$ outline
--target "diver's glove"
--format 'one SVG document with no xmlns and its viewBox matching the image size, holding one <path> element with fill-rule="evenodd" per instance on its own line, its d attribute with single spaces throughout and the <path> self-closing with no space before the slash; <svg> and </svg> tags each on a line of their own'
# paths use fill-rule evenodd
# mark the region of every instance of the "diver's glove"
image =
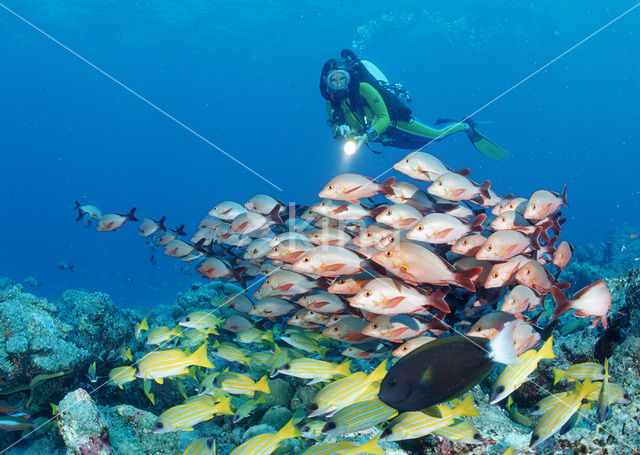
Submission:
<svg viewBox="0 0 640 455">
<path fill-rule="evenodd" d="M 367 142 L 371 142 L 376 140 L 380 136 L 377 130 L 376 130 L 372 128 L 368 128 L 365 133 L 366 139 Z"/>
<path fill-rule="evenodd" d="M 336 131 L 335 137 L 338 138 L 345 138 L 351 133 L 351 129 L 349 125 L 345 124 L 337 126 Z"/>
</svg>

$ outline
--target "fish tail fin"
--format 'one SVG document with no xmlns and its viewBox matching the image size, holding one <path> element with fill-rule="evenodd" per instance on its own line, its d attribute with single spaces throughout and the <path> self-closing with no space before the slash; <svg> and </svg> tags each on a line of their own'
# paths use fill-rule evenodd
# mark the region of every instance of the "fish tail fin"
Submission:
<svg viewBox="0 0 640 455">
<path fill-rule="evenodd" d="M 69 265 L 68 269 L 72 272 L 74 268 L 74 267 L 73 265 Z"/>
<path fill-rule="evenodd" d="M 385 453 L 384 449 L 379 446 L 379 442 L 380 434 L 375 436 L 375 437 L 358 447 L 358 453 L 362 453 L 380 455 L 384 455 Z"/>
<path fill-rule="evenodd" d="M 483 230 L 482 223 L 487 219 L 487 215 L 483 214 L 479 214 L 471 221 L 469 225 L 471 232 L 482 232 Z"/>
<path fill-rule="evenodd" d="M 79 201 L 75 200 L 75 207 L 71 210 L 79 210 L 80 208 L 80 206 Z"/>
<path fill-rule="evenodd" d="M 496 362 L 511 365 L 519 364 L 520 362 L 517 356 L 514 345 L 513 332 L 515 328 L 517 321 L 512 321 L 504 325 L 506 326 L 490 341 L 490 358 Z"/>
<path fill-rule="evenodd" d="M 292 419 L 283 426 L 278 432 L 275 439 L 287 439 L 301 436 L 301 432 L 294 424 Z"/>
<path fill-rule="evenodd" d="M 183 224 L 179 226 L 176 231 L 176 237 L 181 236 L 186 236 L 186 232 L 184 230 L 185 225 Z"/>
<path fill-rule="evenodd" d="M 267 378 L 265 374 L 256 384 L 255 390 L 258 391 L 263 392 L 268 394 L 271 393 Z"/>
<path fill-rule="evenodd" d="M 389 195 L 394 194 L 394 190 L 392 186 L 395 183 L 396 179 L 395 177 L 391 177 L 387 179 L 380 183 L 380 188 L 383 193 Z"/>
<path fill-rule="evenodd" d="M 78 215 L 75 220 L 75 221 L 79 221 L 83 219 L 84 214 L 78 207 Z M 77 201 L 76 202 L 77 204 Z"/>
<path fill-rule="evenodd" d="M 388 360 L 386 359 L 382 362 L 370 373 L 369 378 L 372 382 L 381 381 L 385 376 L 387 372 L 387 364 Z"/>
<path fill-rule="evenodd" d="M 563 190 L 560 196 L 561 199 L 563 204 L 568 207 L 567 196 L 567 185 L 565 184 L 563 188 Z"/>
<path fill-rule="evenodd" d="M 264 340 L 271 343 L 274 343 L 273 332 L 270 330 L 260 337 Z"/>
<path fill-rule="evenodd" d="M 554 385 L 556 384 L 566 376 L 566 371 L 561 370 L 556 368 L 553 368 L 554 376 Z"/>
<path fill-rule="evenodd" d="M 325 348 L 319 347 L 317 350 L 319 354 L 320 354 L 323 359 L 330 348 Z"/>
<path fill-rule="evenodd" d="M 445 298 L 449 291 L 448 287 L 443 289 L 439 289 L 430 294 L 431 299 L 430 300 L 429 305 L 445 313 L 450 313 L 451 309 L 445 300 Z"/>
<path fill-rule="evenodd" d="M 236 281 L 246 290 L 247 289 L 246 284 L 246 282 L 243 277 L 242 274 L 246 269 L 245 267 L 238 267 L 236 268 L 231 268 L 230 270 L 231 274 Z"/>
<path fill-rule="evenodd" d="M 156 223 L 160 229 L 166 232 L 167 229 L 166 228 L 164 224 L 164 223 L 166 220 L 166 216 L 162 216 Z"/>
<path fill-rule="evenodd" d="M 149 330 L 148 322 L 146 316 L 140 323 L 140 329 L 143 330 Z"/>
<path fill-rule="evenodd" d="M 280 211 L 282 207 L 282 203 L 277 203 L 271 211 L 264 217 L 270 220 L 277 224 L 283 224 L 283 221 L 279 214 Z"/>
<path fill-rule="evenodd" d="M 189 360 L 193 363 L 191 364 L 212 369 L 216 367 L 208 360 L 207 351 L 207 343 L 203 343 L 198 349 L 189 356 Z"/>
<path fill-rule="evenodd" d="M 579 394 L 583 396 L 583 398 L 594 392 L 596 392 L 604 385 L 599 382 L 592 382 L 590 378 L 588 378 L 579 386 Z"/>
<path fill-rule="evenodd" d="M 539 243 L 539 239 L 540 237 L 543 233 L 543 227 L 539 226 L 535 228 L 533 232 L 529 237 L 530 242 L 531 246 L 534 250 L 538 250 L 541 248 Z"/>
<path fill-rule="evenodd" d="M 482 271 L 482 267 L 475 267 L 470 269 L 454 272 L 454 278 L 453 282 L 458 285 L 470 291 L 475 293 L 476 289 L 472 279 L 476 278 Z"/>
<path fill-rule="evenodd" d="M 474 405 L 473 400 L 473 395 L 469 394 L 463 401 L 456 405 L 454 409 L 454 413 L 459 416 L 479 416 L 480 414 Z"/>
<path fill-rule="evenodd" d="M 133 207 L 128 213 L 126 216 L 127 219 L 133 221 L 137 222 L 139 221 L 135 216 L 136 207 Z"/>
<path fill-rule="evenodd" d="M 215 405 L 217 409 L 216 413 L 221 414 L 232 415 L 234 414 L 232 410 L 231 409 L 231 397 L 227 397 L 217 404 Z"/>
<path fill-rule="evenodd" d="M 538 352 L 538 356 L 539 355 L 541 359 L 550 359 L 555 358 L 555 355 L 553 351 L 553 336 L 550 336 L 545 342 Z"/>
<path fill-rule="evenodd" d="M 153 406 L 154 404 L 155 406 L 155 395 L 152 393 L 150 393 L 147 395 Z"/>
<path fill-rule="evenodd" d="M 181 337 L 183 337 L 183 332 L 182 334 L 181 326 L 177 325 L 168 333 L 174 336 Z"/>
<path fill-rule="evenodd" d="M 340 364 L 337 368 L 336 373 L 342 376 L 346 376 L 350 374 L 351 372 L 350 370 L 351 360 L 346 360 Z"/>
<path fill-rule="evenodd" d="M 486 180 L 480 185 L 479 189 L 479 193 L 484 197 L 488 199 L 490 199 L 489 189 L 492 183 L 490 180 Z"/>
<path fill-rule="evenodd" d="M 455 173 L 462 176 L 467 176 L 471 174 L 471 170 L 467 168 L 464 168 L 459 170 L 453 171 Z"/>
<path fill-rule="evenodd" d="M 562 314 L 569 310 L 571 305 L 571 300 L 562 293 L 560 289 L 556 286 L 551 286 L 551 293 L 556 304 L 553 313 L 551 317 L 553 319 L 558 317 Z"/>
</svg>

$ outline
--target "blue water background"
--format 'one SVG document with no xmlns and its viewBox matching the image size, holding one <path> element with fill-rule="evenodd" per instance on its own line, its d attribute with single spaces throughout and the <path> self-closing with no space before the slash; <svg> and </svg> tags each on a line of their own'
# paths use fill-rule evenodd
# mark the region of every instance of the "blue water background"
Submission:
<svg viewBox="0 0 640 455">
<path fill-rule="evenodd" d="M 2 0 L 7 6 L 279 186 L 279 192 L 0 7 L 0 180 L 1 234 L 0 275 L 19 280 L 31 274 L 44 284 L 36 293 L 55 299 L 68 287 L 108 292 L 119 305 L 145 307 L 172 302 L 177 292 L 199 277 L 181 274 L 182 262 L 158 254 L 159 264 L 151 266 L 148 249 L 133 223 L 107 234 L 74 223 L 73 200 L 99 205 L 104 212 L 124 213 L 136 205 L 139 217 L 167 215 L 170 227 L 184 223 L 191 236 L 199 221 L 216 202 L 229 199 L 241 202 L 262 191 L 283 200 L 309 204 L 317 201 L 317 192 L 335 174 L 349 170 L 375 177 L 404 155 L 404 151 L 389 148 L 380 156 L 364 151 L 345 163 L 339 143 L 331 139 L 317 85 L 322 63 L 347 46 L 378 65 L 390 79 L 410 88 L 415 115 L 429 123 L 439 117 L 465 117 L 635 4 L 631 1 L 445 2 L 406 1 L 401 9 L 389 2 L 281 1 L 196 1 L 166 2 Z M 476 152 L 463 134 L 426 148 L 454 168 L 469 167 L 477 181 L 491 179 L 496 192 L 526 196 L 541 188 L 560 191 L 565 183 L 569 186 L 570 216 L 563 235 L 578 247 L 588 241 L 603 241 L 612 228 L 626 223 L 640 231 L 638 164 L 640 145 L 640 83 L 640 7 L 476 115 L 483 132 L 514 154 L 511 159 L 493 163 Z M 76 266 L 74 273 L 55 268 L 60 259 Z"/>
</svg>

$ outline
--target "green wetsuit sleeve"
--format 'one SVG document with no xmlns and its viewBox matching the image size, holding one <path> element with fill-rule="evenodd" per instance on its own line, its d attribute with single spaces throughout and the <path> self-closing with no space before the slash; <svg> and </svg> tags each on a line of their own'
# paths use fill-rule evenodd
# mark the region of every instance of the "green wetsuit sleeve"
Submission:
<svg viewBox="0 0 640 455">
<path fill-rule="evenodd" d="M 326 109 L 329 121 L 329 125 L 331 129 L 333 137 L 336 138 L 338 125 L 334 124 L 333 121 L 333 117 L 332 112 L 333 114 L 333 108 L 330 101 L 326 101 Z"/>
<path fill-rule="evenodd" d="M 374 87 L 367 83 L 363 82 L 359 84 L 359 92 L 361 96 L 367 103 L 374 116 L 373 120 L 369 126 L 380 134 L 384 133 L 391 124 L 390 117 L 387 108 L 383 99 L 379 92 Z"/>
</svg>

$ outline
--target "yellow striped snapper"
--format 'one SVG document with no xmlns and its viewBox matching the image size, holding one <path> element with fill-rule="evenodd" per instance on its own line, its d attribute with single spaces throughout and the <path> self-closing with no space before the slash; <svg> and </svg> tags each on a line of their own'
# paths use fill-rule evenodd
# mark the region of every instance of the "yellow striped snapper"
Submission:
<svg viewBox="0 0 640 455">
<path fill-rule="evenodd" d="M 199 366 L 207 368 L 215 368 L 208 359 L 207 354 L 207 345 L 204 344 L 190 355 L 180 349 L 176 349 L 161 351 L 153 351 L 143 356 L 138 363 L 137 371 L 135 372 L 135 376 L 146 379 L 152 379 L 161 384 L 163 383 L 163 378 L 189 374 L 188 367 L 193 366 Z"/>
<path fill-rule="evenodd" d="M 333 382 L 324 387 L 316 396 L 310 408 L 311 412 L 307 415 L 310 418 L 327 414 L 330 414 L 355 402 L 359 397 L 365 393 L 372 383 L 382 380 L 386 373 L 387 360 L 385 360 L 368 375 L 363 372 L 357 372 Z"/>
<path fill-rule="evenodd" d="M 136 370 L 131 366 L 124 366 L 113 368 L 108 374 L 108 379 L 109 383 L 119 386 L 122 390 L 122 385 L 131 382 L 135 380 L 136 376 Z"/>
<path fill-rule="evenodd" d="M 604 367 L 604 379 L 603 379 L 598 398 L 598 419 L 599 423 L 603 423 L 608 415 L 610 406 L 612 393 L 609 381 L 609 376 L 608 359 L 605 358 Z"/>
<path fill-rule="evenodd" d="M 505 408 L 507 411 L 509 416 L 512 421 L 527 428 L 533 429 L 534 425 L 532 421 L 526 416 L 521 413 L 513 407 L 513 397 L 509 396 L 506 403 Z"/>
<path fill-rule="evenodd" d="M 203 331 L 196 329 L 190 328 L 186 328 L 182 333 L 183 337 L 180 341 L 180 346 L 185 348 L 198 346 L 203 343 L 207 341 L 209 336 L 209 332 Z"/>
<path fill-rule="evenodd" d="M 132 361 L 132 355 L 131 350 L 128 346 L 127 348 L 123 347 L 122 347 L 120 351 L 120 357 L 123 361 L 124 360 Z"/>
<path fill-rule="evenodd" d="M 272 369 L 274 360 L 274 354 L 270 352 L 264 352 L 261 351 L 257 352 L 253 352 L 249 353 L 250 364 L 250 368 L 255 371 L 269 371 Z"/>
<path fill-rule="evenodd" d="M 527 351 L 518 357 L 520 363 L 516 365 L 507 365 L 493 385 L 489 402 L 493 404 L 501 400 L 510 394 L 528 380 L 530 375 L 537 367 L 540 360 L 556 358 L 553 352 L 553 337 L 550 337 L 538 351 L 532 350 Z"/>
<path fill-rule="evenodd" d="M 188 399 L 188 396 L 185 390 L 185 386 L 183 381 L 180 379 L 178 379 L 175 381 L 179 392 L 185 400 Z M 195 378 L 195 373 L 194 376 Z"/>
<path fill-rule="evenodd" d="M 325 355 L 329 348 L 320 347 L 317 341 L 301 333 L 292 332 L 294 333 L 290 333 L 281 335 L 280 339 L 286 343 L 296 348 L 300 349 L 304 351 L 313 353 L 317 352 L 324 358 Z"/>
<path fill-rule="evenodd" d="M 354 455 L 363 454 L 384 455 L 385 452 L 378 444 L 380 436 L 379 435 L 360 446 L 350 442 L 340 442 L 329 444 L 320 444 L 312 447 L 300 453 L 299 455 Z"/>
<path fill-rule="evenodd" d="M 586 362 L 583 363 L 572 365 L 565 371 L 555 368 L 553 369 L 554 375 L 554 385 L 564 378 L 570 381 L 583 380 L 589 378 L 593 380 L 600 380 L 604 378 L 604 366 L 595 362 Z"/>
<path fill-rule="evenodd" d="M 241 404 L 236 409 L 234 414 L 233 423 L 236 423 L 251 415 L 258 405 L 266 403 L 265 395 L 261 395 L 258 399 L 247 399 Z"/>
<path fill-rule="evenodd" d="M 205 376 L 200 382 L 198 388 L 198 394 L 200 395 L 205 394 L 209 394 L 209 391 L 216 389 L 215 382 L 217 378 L 220 373 L 215 371 L 213 371 Z"/>
<path fill-rule="evenodd" d="M 589 402 L 583 403 L 580 408 L 563 426 L 558 433 L 560 434 L 564 434 L 579 424 L 584 416 L 593 409 L 594 402 L 590 401 Z"/>
<path fill-rule="evenodd" d="M 537 423 L 532 434 L 530 444 L 531 448 L 536 447 L 559 431 L 563 426 L 581 406 L 582 400 L 593 391 L 597 390 L 597 386 L 590 381 L 589 377 L 582 383 L 578 383 L 575 390 L 560 399 L 560 403 L 544 414 Z"/>
<path fill-rule="evenodd" d="M 318 440 L 324 438 L 323 429 L 327 422 L 320 420 L 313 420 L 307 422 L 301 429 L 302 437 L 309 439 L 314 439 Z"/>
<path fill-rule="evenodd" d="M 337 376 L 346 376 L 351 374 L 349 360 L 345 361 L 339 365 L 330 362 L 309 358 L 299 358 L 291 361 L 280 367 L 277 371 L 282 374 L 303 379 L 313 379 L 307 385 L 314 384 L 320 382 L 327 381 Z"/>
<path fill-rule="evenodd" d="M 398 411 L 386 405 L 376 398 L 376 399 L 353 404 L 339 410 L 332 415 L 329 420 L 323 428 L 323 433 L 334 435 L 359 432 L 373 427 L 394 417 L 398 414 Z"/>
<path fill-rule="evenodd" d="M 151 391 L 152 380 L 144 379 L 143 382 L 143 390 L 148 399 L 150 400 L 153 405 L 155 405 L 155 396 Z"/>
<path fill-rule="evenodd" d="M 427 414 L 421 411 L 411 411 L 402 413 L 392 421 L 382 434 L 381 439 L 389 441 L 394 441 L 419 438 L 439 429 L 443 428 L 451 424 L 456 417 L 463 416 L 480 416 L 473 404 L 473 399 L 472 395 L 468 395 L 463 401 L 456 404 L 454 408 L 449 408 L 445 406 L 436 406 L 440 417 L 435 417 Z"/>
<path fill-rule="evenodd" d="M 230 408 L 230 399 L 228 398 L 219 403 L 212 405 L 208 403 L 197 401 L 186 403 L 169 408 L 160 415 L 152 430 L 153 433 L 163 433 L 177 431 L 189 431 L 193 430 L 193 426 L 204 421 L 210 420 L 216 414 L 223 414 L 232 415 L 233 413 Z"/>
<path fill-rule="evenodd" d="M 237 332 L 235 341 L 245 344 L 259 343 L 268 342 L 273 343 L 273 334 L 272 329 L 264 332 L 254 327 L 240 332 Z"/>
<path fill-rule="evenodd" d="M 295 427 L 292 421 L 289 421 L 286 425 L 275 434 L 269 433 L 257 435 L 234 449 L 229 455 L 269 455 L 277 448 L 281 441 L 292 438 L 297 437 L 301 435 L 300 431 Z"/>
<path fill-rule="evenodd" d="M 250 364 L 250 360 L 246 356 L 247 353 L 235 345 L 231 343 L 225 343 L 227 342 L 219 343 L 216 339 L 213 344 L 214 350 L 214 355 L 230 362 L 236 362 L 244 364 L 248 366 Z"/>
<path fill-rule="evenodd" d="M 220 375 L 219 380 L 220 389 L 221 389 L 231 394 L 253 396 L 256 391 L 262 392 L 267 394 L 271 393 L 266 375 L 256 382 L 247 376 L 237 373 L 231 373 L 224 375 Z"/>
<path fill-rule="evenodd" d="M 143 331 L 148 331 L 149 329 L 147 321 L 147 317 L 143 318 L 141 322 L 135 324 L 134 331 L 134 333 L 136 340 L 139 340 Z"/>
<path fill-rule="evenodd" d="M 216 444 L 214 438 L 199 438 L 192 442 L 185 450 L 181 455 L 216 455 Z"/>
<path fill-rule="evenodd" d="M 150 330 L 147 336 L 146 344 L 159 345 L 165 342 L 170 340 L 175 337 L 182 337 L 183 335 L 180 326 L 176 326 L 172 330 L 165 326 L 161 326 Z"/>
<path fill-rule="evenodd" d="M 478 444 L 483 443 L 483 439 L 477 429 L 468 422 L 461 419 L 455 418 L 452 424 L 434 431 L 433 434 L 453 442 L 457 442 L 467 444 Z"/>
<path fill-rule="evenodd" d="M 184 327 L 193 328 L 200 330 L 205 330 L 214 328 L 220 325 L 222 321 L 218 316 L 214 314 L 214 310 L 204 310 L 188 313 L 183 319 L 178 322 L 179 325 Z M 208 333 L 217 334 L 215 330 Z"/>
</svg>

